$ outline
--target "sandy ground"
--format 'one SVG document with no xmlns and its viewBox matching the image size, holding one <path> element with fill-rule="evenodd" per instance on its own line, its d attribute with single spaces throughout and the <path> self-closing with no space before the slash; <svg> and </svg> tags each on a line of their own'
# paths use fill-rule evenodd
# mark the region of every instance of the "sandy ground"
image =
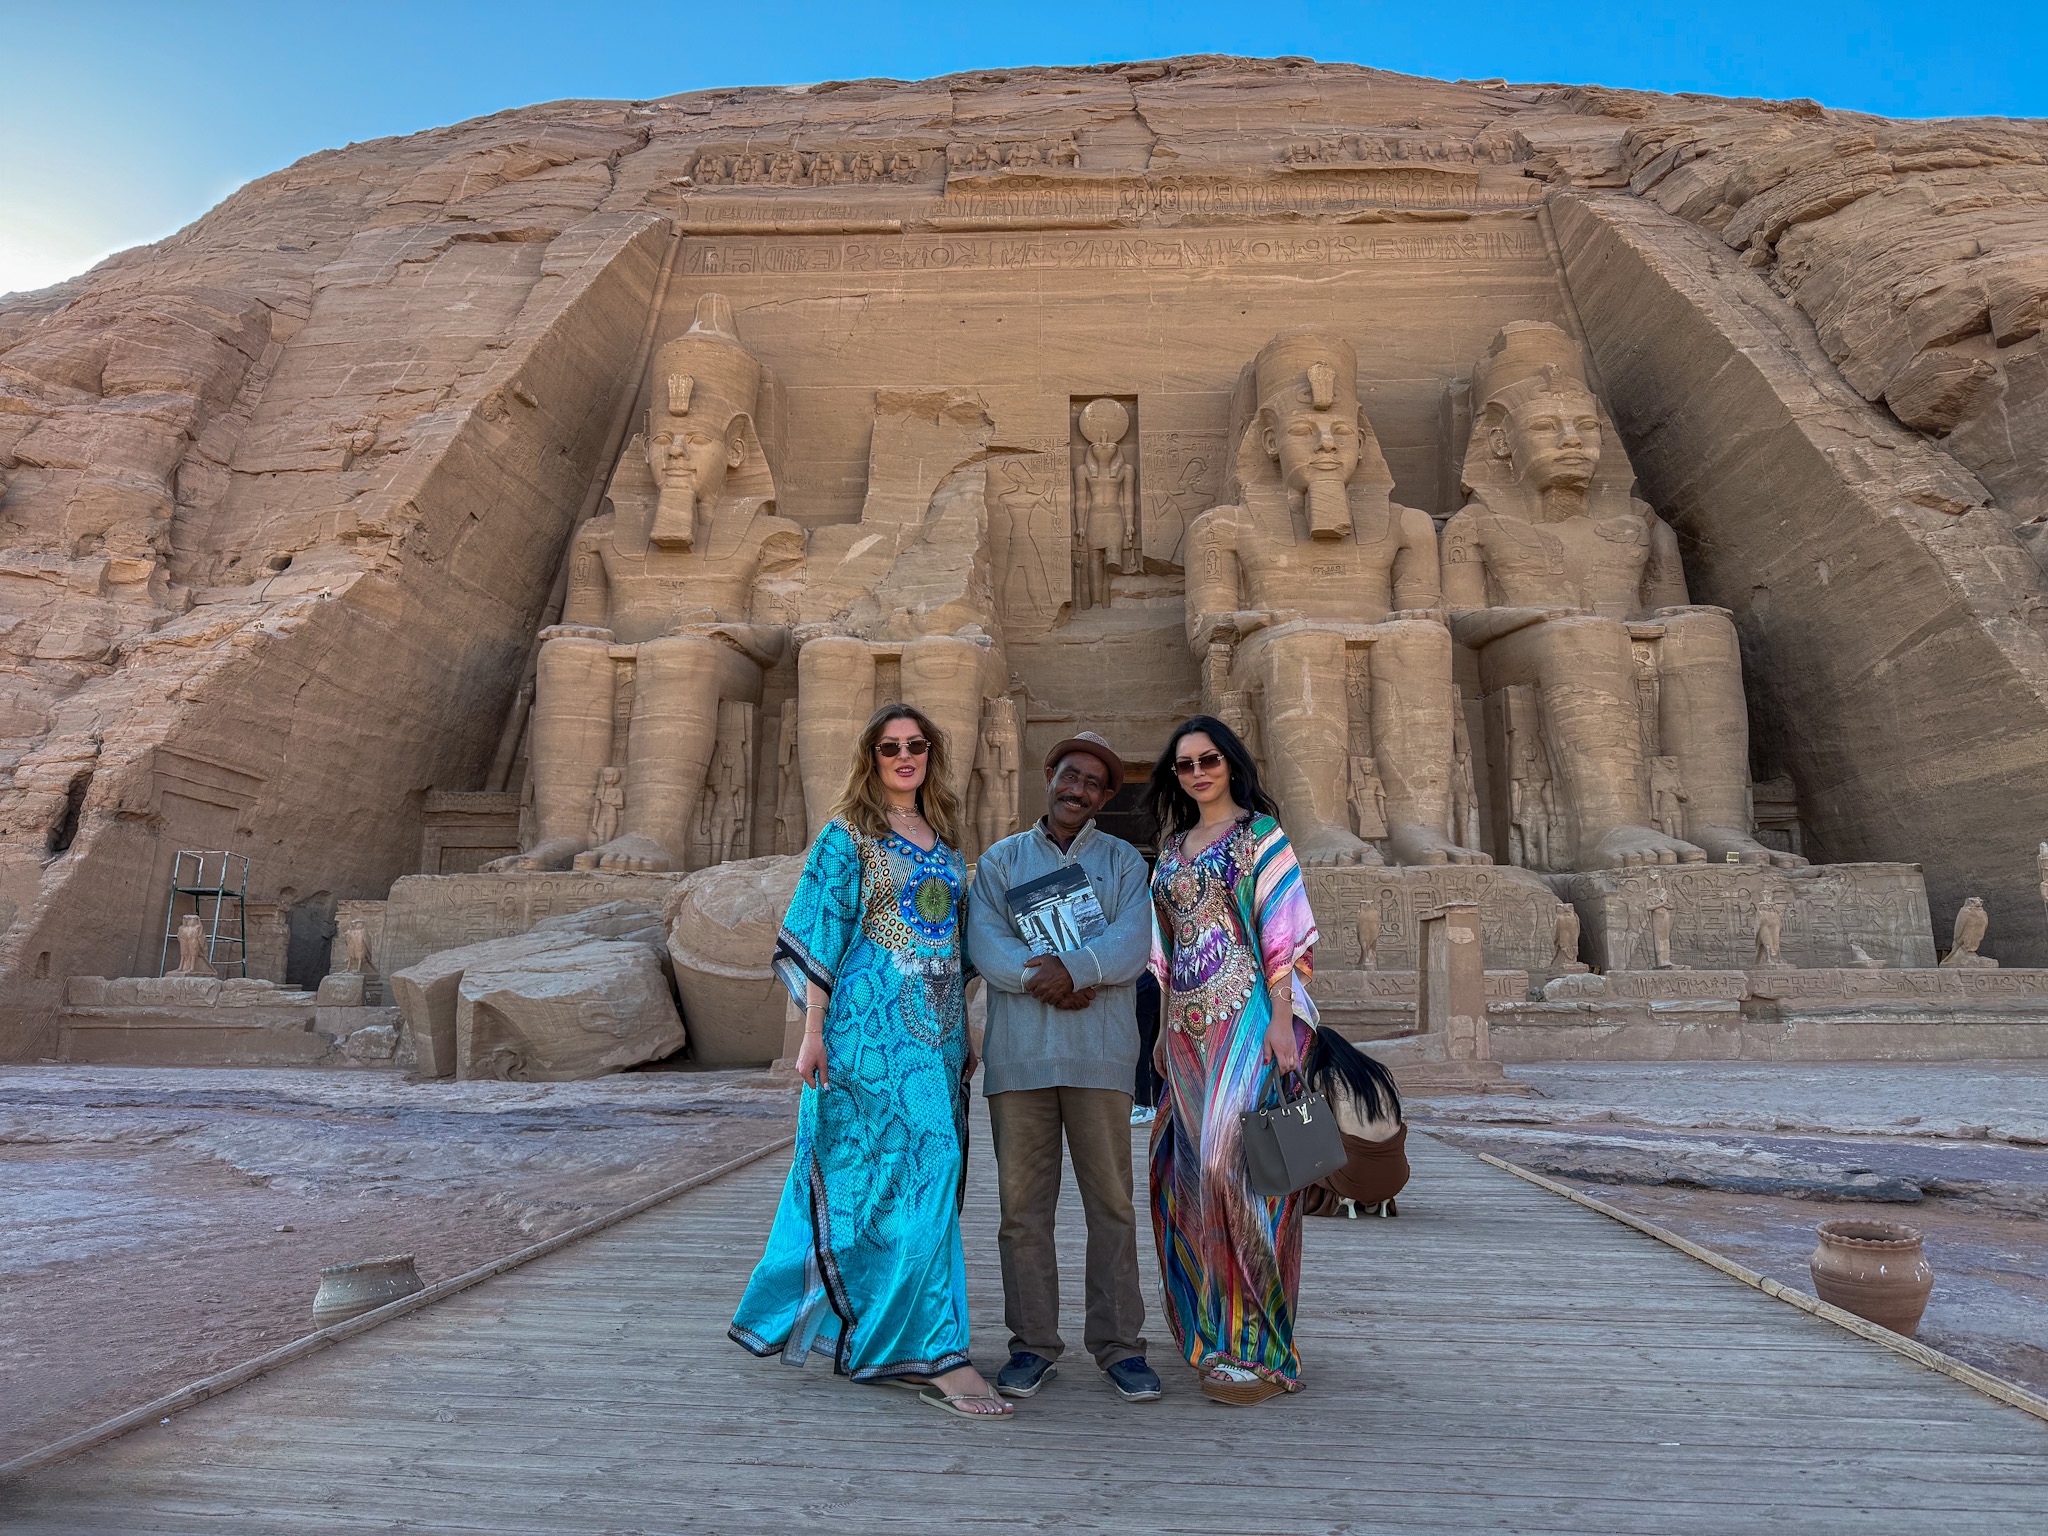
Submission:
<svg viewBox="0 0 2048 1536">
<path fill-rule="evenodd" d="M 0 1075 L 0 1460 L 18 1455 L 311 1331 L 310 1305 L 323 1265 L 410 1251 L 425 1282 L 448 1278 L 781 1137 L 791 1127 L 794 1095 L 748 1073 L 640 1072 L 577 1084 L 409 1083 L 397 1074 L 9 1066 Z"/>
<path fill-rule="evenodd" d="M 1672 1063 L 1568 1065 L 1508 1069 L 1546 1097 L 1445 1099 L 1414 1104 L 1415 1118 L 1454 1142 L 1542 1172 L 1810 1293 L 1807 1265 L 1818 1223 L 1840 1217 L 1901 1221 L 1922 1231 L 1937 1282 L 1918 1336 L 1936 1349 L 2048 1394 L 2048 1144 L 2048 1063 L 1778 1066 Z"/>
</svg>

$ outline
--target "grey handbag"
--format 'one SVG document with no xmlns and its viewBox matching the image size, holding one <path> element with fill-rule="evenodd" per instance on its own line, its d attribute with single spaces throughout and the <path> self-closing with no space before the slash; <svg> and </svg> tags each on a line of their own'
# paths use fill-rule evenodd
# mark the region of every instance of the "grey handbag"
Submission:
<svg viewBox="0 0 2048 1536">
<path fill-rule="evenodd" d="M 1306 1092 L 1298 1077 L 1289 1072 L 1282 1081 L 1281 1102 L 1239 1116 L 1248 1182 L 1256 1193 L 1275 1199 L 1289 1195 L 1344 1167 L 1348 1158 L 1334 1112 L 1324 1094 Z M 1289 1097 L 1286 1085 L 1293 1084 L 1294 1095 Z"/>
</svg>

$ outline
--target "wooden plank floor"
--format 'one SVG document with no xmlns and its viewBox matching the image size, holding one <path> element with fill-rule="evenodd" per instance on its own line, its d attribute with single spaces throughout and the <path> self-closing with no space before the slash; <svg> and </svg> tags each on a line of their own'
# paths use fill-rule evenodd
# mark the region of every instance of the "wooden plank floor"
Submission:
<svg viewBox="0 0 2048 1536">
<path fill-rule="evenodd" d="M 12 1533 L 583 1533 L 1020 1530 L 1225 1533 L 1444 1531 L 1665 1532 L 1917 1530 L 1936 1533 L 2048 1531 L 2048 1426 L 1747 1288 L 1637 1233 L 1418 1136 L 1415 1181 L 1396 1221 L 1311 1222 L 1303 1292 L 1309 1390 L 1250 1411 L 1208 1404 L 1154 1331 L 1168 1396 L 1155 1405 L 1124 1405 L 1074 1348 L 1057 1378 L 1007 1425 L 960 1424 L 900 1393 L 750 1359 L 722 1333 L 768 1225 L 787 1157 L 770 1159 L 584 1242 L 1 1492 L 0 1525 Z M 992 1170 L 981 1116 L 966 1223 L 977 1358 L 990 1370 L 1004 1358 Z M 1062 1201 L 1069 1339 L 1080 1336 L 1078 1198 Z"/>
</svg>

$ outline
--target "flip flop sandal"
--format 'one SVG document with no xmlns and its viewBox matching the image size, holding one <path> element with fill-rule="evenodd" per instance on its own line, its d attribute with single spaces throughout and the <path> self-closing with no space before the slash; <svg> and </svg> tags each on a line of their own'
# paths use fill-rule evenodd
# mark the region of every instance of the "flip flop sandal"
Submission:
<svg viewBox="0 0 2048 1536">
<path fill-rule="evenodd" d="M 971 1420 L 990 1420 L 1005 1419 L 1015 1416 L 1014 1404 L 993 1394 L 947 1395 L 934 1384 L 919 1392 L 919 1399 L 949 1414 Z M 986 1402 L 1001 1403 L 1000 1412 L 987 1412 L 971 1410 L 958 1406 L 964 1402 Z"/>
</svg>

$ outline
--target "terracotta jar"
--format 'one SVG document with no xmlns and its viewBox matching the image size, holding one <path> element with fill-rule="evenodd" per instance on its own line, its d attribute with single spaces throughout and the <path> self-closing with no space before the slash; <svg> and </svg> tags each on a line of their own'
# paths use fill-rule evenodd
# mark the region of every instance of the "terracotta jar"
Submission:
<svg viewBox="0 0 2048 1536">
<path fill-rule="evenodd" d="M 316 1329 L 329 1327 L 423 1290 L 424 1286 L 416 1271 L 413 1254 L 404 1254 L 358 1261 L 324 1268 L 311 1312 Z"/>
<path fill-rule="evenodd" d="M 1933 1285 L 1933 1272 L 1922 1250 L 1922 1233 L 1906 1225 L 1891 1222 L 1837 1220 L 1818 1226 L 1819 1243 L 1809 1260 L 1810 1273 L 1818 1298 L 1879 1325 L 1908 1336 L 1916 1332 Z"/>
</svg>

